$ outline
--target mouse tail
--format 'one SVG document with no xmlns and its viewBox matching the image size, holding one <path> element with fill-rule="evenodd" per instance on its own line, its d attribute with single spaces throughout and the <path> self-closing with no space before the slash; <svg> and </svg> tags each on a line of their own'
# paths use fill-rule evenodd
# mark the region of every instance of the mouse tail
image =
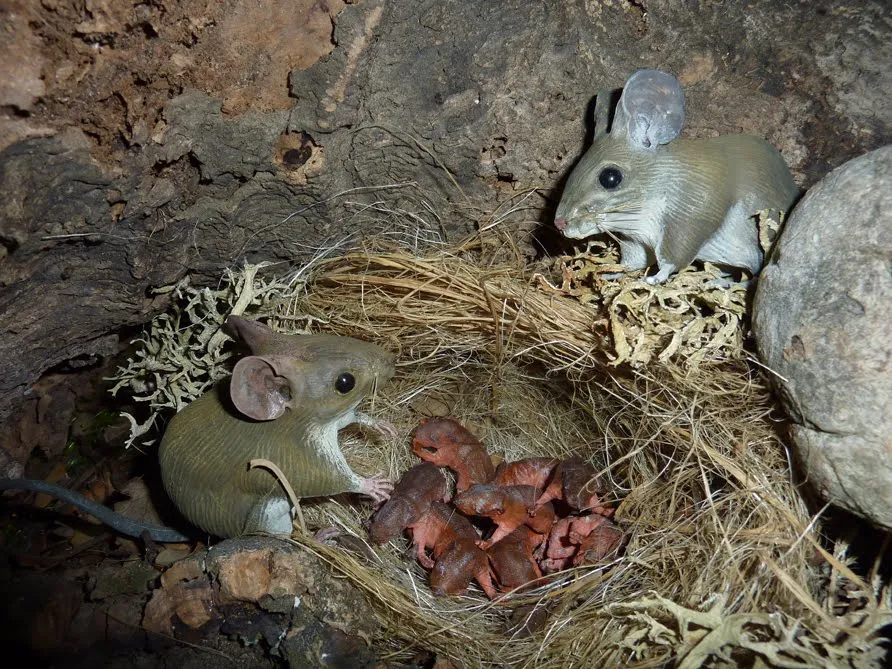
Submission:
<svg viewBox="0 0 892 669">
<path fill-rule="evenodd" d="M 79 493 L 61 486 L 43 481 L 28 479 L 0 479 L 0 490 L 20 490 L 41 493 L 70 504 L 93 516 L 112 529 L 121 534 L 134 538 L 140 538 L 145 531 L 153 541 L 160 543 L 177 543 L 190 542 L 192 538 L 174 529 L 146 524 L 130 519 L 117 513 L 105 506 L 88 499 Z"/>
</svg>

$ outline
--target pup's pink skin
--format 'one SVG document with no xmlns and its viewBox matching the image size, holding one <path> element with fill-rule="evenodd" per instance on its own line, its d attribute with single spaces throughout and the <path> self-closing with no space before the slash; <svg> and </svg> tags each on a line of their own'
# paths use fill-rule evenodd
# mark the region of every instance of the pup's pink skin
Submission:
<svg viewBox="0 0 892 669">
<path fill-rule="evenodd" d="M 571 521 L 568 536 L 570 542 L 576 545 L 580 544 L 584 538 L 588 537 L 595 529 L 609 522 L 607 518 L 598 514 L 591 514 L 589 515 L 569 517 Z"/>
<path fill-rule="evenodd" d="M 551 573 L 565 569 L 569 567 L 577 550 L 577 546 L 569 541 L 571 523 L 576 519 L 572 517 L 567 517 L 556 521 L 549 534 L 545 549 L 540 556 L 539 563 L 544 572 Z"/>
<path fill-rule="evenodd" d="M 412 535 L 418 561 L 425 569 L 433 569 L 436 559 L 454 542 L 468 542 L 475 544 L 480 537 L 469 520 L 448 506 L 440 502 L 433 502 L 426 513 L 416 521 L 409 525 Z M 427 548 L 432 550 L 433 560 L 426 553 Z"/>
<path fill-rule="evenodd" d="M 429 576 L 431 589 L 436 596 L 464 594 L 471 580 L 475 578 L 489 599 L 495 598 L 497 594 L 492 578 L 492 571 L 487 554 L 477 546 L 474 540 L 460 539 L 448 545 L 438 558 Z"/>
<path fill-rule="evenodd" d="M 534 508 L 547 502 L 557 499 L 562 499 L 573 509 L 577 511 L 583 511 L 591 509 L 597 509 L 605 515 L 612 515 L 612 510 L 602 506 L 601 501 L 597 493 L 601 486 L 595 469 L 578 457 L 574 456 L 560 463 L 556 468 L 550 484 L 538 499 Z"/>
<path fill-rule="evenodd" d="M 578 534 L 571 528 L 571 541 L 578 542 L 578 550 L 572 561 L 575 566 L 596 564 L 601 561 L 616 554 L 624 543 L 625 535 L 617 525 L 602 516 L 593 515 L 588 518 L 601 518 L 603 522 L 593 522 L 591 528 L 587 525 L 583 528 L 586 534 Z"/>
<path fill-rule="evenodd" d="M 547 547 L 544 556 L 540 561 L 540 566 L 547 574 L 569 568 L 572 565 L 576 566 L 596 563 L 613 554 L 622 546 L 625 536 L 618 526 L 603 516 L 596 514 L 582 516 L 572 516 L 561 519 L 555 524 L 549 536 Z"/>
<path fill-rule="evenodd" d="M 394 489 L 389 500 L 376 512 L 369 528 L 369 534 L 373 543 L 383 544 L 397 537 L 412 523 L 426 513 L 434 501 L 446 502 L 449 498 L 446 478 L 441 470 L 432 464 L 424 462 L 414 466 L 405 473 Z"/>
<path fill-rule="evenodd" d="M 492 484 L 478 484 L 457 495 L 453 501 L 456 507 L 466 514 L 491 518 L 497 526 L 492 536 L 487 541 L 477 541 L 480 547 L 486 550 L 512 532 L 520 525 L 525 524 L 538 534 L 548 534 L 555 519 L 555 513 L 550 503 L 543 506 L 533 515 L 529 514 L 538 495 L 536 488 L 528 486 L 511 486 L 503 487 Z"/>
<path fill-rule="evenodd" d="M 497 579 L 503 591 L 514 590 L 533 583 L 542 577 L 542 573 L 534 557 L 534 550 L 545 539 L 544 535 L 533 532 L 528 526 L 521 525 L 510 534 L 500 541 L 492 546 L 486 551 Z"/>
<path fill-rule="evenodd" d="M 555 470 L 561 464 L 559 460 L 547 458 L 527 458 L 514 462 L 508 463 L 502 462 L 497 468 L 492 483 L 502 486 L 511 486 L 522 485 L 535 487 L 540 494 L 544 494 L 554 476 Z M 560 485 L 558 481 L 558 490 Z"/>
<path fill-rule="evenodd" d="M 487 483 L 493 478 L 495 471 L 491 458 L 480 441 L 458 422 L 451 418 L 433 417 L 424 420 L 414 429 L 412 450 L 415 455 L 438 466 L 450 468 L 457 475 L 456 490 L 461 492 L 478 483 Z"/>
<path fill-rule="evenodd" d="M 539 563 L 541 568 L 544 573 L 549 574 L 565 570 L 569 568 L 572 564 L 572 558 L 568 558 L 552 559 L 546 558 L 539 561 Z"/>
</svg>

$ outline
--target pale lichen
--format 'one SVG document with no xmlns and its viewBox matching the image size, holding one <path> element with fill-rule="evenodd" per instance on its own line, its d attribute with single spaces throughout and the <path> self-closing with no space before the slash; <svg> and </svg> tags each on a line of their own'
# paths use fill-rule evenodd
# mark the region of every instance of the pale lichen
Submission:
<svg viewBox="0 0 892 669">
<path fill-rule="evenodd" d="M 221 328 L 228 315 L 248 315 L 253 318 L 267 318 L 274 315 L 279 304 L 292 299 L 306 287 L 299 274 L 290 278 L 263 277 L 260 272 L 270 265 L 262 263 L 257 265 L 246 264 L 241 270 L 226 269 L 216 288 L 191 286 L 189 275 L 174 286 L 158 290 L 159 294 L 174 293 L 170 309 L 154 318 L 141 336 L 133 342 L 138 345 L 134 353 L 110 380 L 115 382 L 110 392 L 114 395 L 123 390 L 128 391 L 135 402 L 148 404 L 149 417 L 141 422 L 127 412 L 122 413 L 131 422 L 131 433 L 127 445 L 151 434 L 157 418 L 163 412 L 177 412 L 219 380 L 229 374 L 227 363 L 232 354 L 223 344 L 230 339 Z M 299 331 L 301 317 L 292 315 L 289 319 L 289 331 Z M 140 443 L 149 444 L 151 439 Z"/>
</svg>

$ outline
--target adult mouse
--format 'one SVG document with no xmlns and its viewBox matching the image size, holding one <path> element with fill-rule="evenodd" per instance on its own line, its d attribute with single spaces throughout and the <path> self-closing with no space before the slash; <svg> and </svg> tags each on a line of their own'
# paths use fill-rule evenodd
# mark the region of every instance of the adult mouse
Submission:
<svg viewBox="0 0 892 669">
<path fill-rule="evenodd" d="M 394 374 L 394 355 L 376 345 L 351 338 L 324 334 L 292 335 L 276 333 L 267 326 L 236 316 L 229 316 L 224 327 L 233 338 L 246 344 L 252 353 L 238 361 L 231 377 L 195 400 L 172 419 L 159 447 L 159 459 L 164 489 L 187 520 L 207 534 L 227 538 L 249 533 L 291 535 L 293 510 L 279 479 L 266 469 L 248 467 L 252 460 L 268 460 L 280 469 L 298 498 L 326 496 L 347 492 L 365 494 L 378 503 L 388 498 L 393 485 L 382 476 L 363 478 L 351 470 L 336 440 L 339 430 L 355 422 L 393 437 L 396 432 L 391 424 L 357 412 L 357 405 Z M 0 490 L 29 490 L 48 494 L 83 509 L 120 533 L 137 538 L 145 532 L 156 542 L 188 541 L 191 537 L 173 529 L 142 524 L 88 500 L 73 491 L 41 481 L 0 479 Z"/>
<path fill-rule="evenodd" d="M 678 139 L 684 122 L 684 94 L 678 81 L 668 73 L 641 69 L 627 80 L 608 133 L 609 91 L 598 92 L 595 110 L 595 137 L 592 145 L 570 174 L 555 215 L 555 226 L 566 238 L 581 239 L 603 232 L 619 242 L 622 264 L 630 271 L 656 264 L 657 272 L 645 279 L 650 284 L 663 283 L 674 273 L 698 260 L 745 269 L 756 275 L 764 262 L 754 215 L 766 209 L 787 214 L 800 193 L 787 166 L 777 150 L 761 138 L 749 135 L 730 135 L 701 139 Z"/>
</svg>

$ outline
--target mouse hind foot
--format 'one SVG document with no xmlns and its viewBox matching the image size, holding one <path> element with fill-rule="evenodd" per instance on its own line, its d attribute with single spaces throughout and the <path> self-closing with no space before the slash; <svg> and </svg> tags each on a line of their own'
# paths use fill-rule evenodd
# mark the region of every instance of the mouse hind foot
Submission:
<svg viewBox="0 0 892 669">
<path fill-rule="evenodd" d="M 276 536 L 290 537 L 293 531 L 293 523 L 295 511 L 288 500 L 284 498 L 271 498 L 257 502 L 252 508 L 245 523 L 244 534 L 264 534 Z"/>
</svg>

